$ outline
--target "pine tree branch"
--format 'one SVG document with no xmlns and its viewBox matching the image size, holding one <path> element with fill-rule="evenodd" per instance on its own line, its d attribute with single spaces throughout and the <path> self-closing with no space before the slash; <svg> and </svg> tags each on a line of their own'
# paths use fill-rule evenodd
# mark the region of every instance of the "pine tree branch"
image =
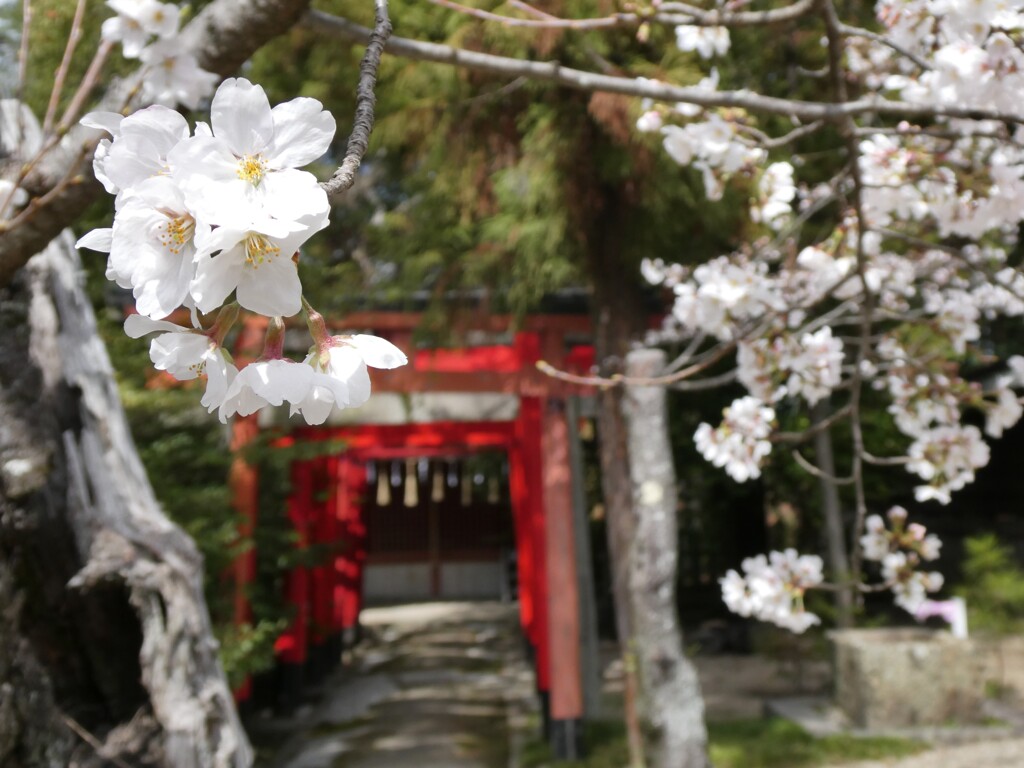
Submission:
<svg viewBox="0 0 1024 768">
<path fill-rule="evenodd" d="M 329 180 L 322 185 L 329 199 L 334 199 L 353 185 L 356 173 L 367 150 L 370 135 L 374 124 L 375 90 L 377 75 L 385 45 L 393 30 L 388 13 L 387 0 L 375 0 L 375 27 L 371 34 L 361 63 L 357 91 L 357 103 L 352 131 L 349 138 L 345 156 L 341 164 Z"/>
</svg>

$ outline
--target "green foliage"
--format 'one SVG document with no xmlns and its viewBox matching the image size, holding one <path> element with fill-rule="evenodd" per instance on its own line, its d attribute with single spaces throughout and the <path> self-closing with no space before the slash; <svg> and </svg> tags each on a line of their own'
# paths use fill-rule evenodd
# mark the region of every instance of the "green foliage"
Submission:
<svg viewBox="0 0 1024 768">
<path fill-rule="evenodd" d="M 292 609 L 285 603 L 284 574 L 297 565 L 315 566 L 331 553 L 315 547 L 296 548 L 296 535 L 286 513 L 291 487 L 290 469 L 292 461 L 312 458 L 340 449 L 337 442 L 301 443 L 291 448 L 271 445 L 282 434 L 266 431 L 245 451 L 244 458 L 259 468 L 260 486 L 258 524 L 251 539 L 240 536 L 241 519 L 234 510 L 227 480 L 233 458 L 229 445 L 229 430 L 199 404 L 201 384 L 169 387 L 151 385 L 155 380 L 148 356 L 148 344 L 127 338 L 121 329 L 120 313 L 100 310 L 100 327 L 117 372 L 122 400 L 141 457 L 158 498 L 168 515 L 194 538 L 204 558 L 205 594 L 220 647 L 221 660 L 232 686 L 241 683 L 247 676 L 272 666 L 274 640 L 287 625 Z M 236 592 L 232 569 L 237 557 L 254 547 L 258 551 L 256 579 L 244 590 L 251 614 L 249 622 L 236 626 L 234 613 Z"/>
<path fill-rule="evenodd" d="M 857 760 L 880 760 L 917 754 L 927 747 L 923 743 L 906 739 L 881 737 L 864 738 L 842 735 L 815 738 L 797 725 L 787 720 L 772 718 L 709 723 L 709 751 L 712 764 L 717 768 L 792 768 L 811 767 Z M 523 751 L 523 768 L 620 768 L 630 763 L 624 728 L 619 722 L 596 722 L 587 724 L 585 736 L 587 756 L 584 760 L 572 763 L 552 760 L 550 750 L 545 743 L 538 741 L 530 742 Z"/>
<path fill-rule="evenodd" d="M 664 160 L 656 137 L 638 136 L 633 128 L 639 105 L 627 97 L 583 94 L 544 84 L 385 56 L 379 79 L 376 124 L 359 191 L 346 196 L 345 208 L 335 212 L 331 228 L 309 248 L 304 261 L 312 303 L 328 311 L 343 311 L 366 301 L 401 308 L 443 303 L 449 309 L 465 295 L 484 299 L 493 311 L 528 312 L 549 292 L 588 281 L 588 251 L 608 241 L 607 221 L 616 222 L 613 240 L 624 283 L 639 286 L 639 259 L 649 256 L 694 263 L 738 243 L 735 190 L 715 205 L 704 201 L 700 176 Z M 489 24 L 428 4 L 400 0 L 390 7 L 397 34 L 524 58 L 558 58 L 570 66 L 593 67 L 596 56 L 641 75 L 695 83 L 701 74 L 695 60 L 661 41 L 640 42 L 630 33 L 537 32 Z M 297 29 L 267 46 L 255 56 L 248 75 L 265 86 L 274 101 L 301 94 L 319 97 L 339 120 L 339 134 L 333 152 L 340 157 L 353 104 L 353 90 L 335 85 L 354 82 L 361 52 Z M 557 14 L 602 13 L 599 4 L 572 0 L 545 9 Z M 369 23 L 371 8 L 353 8 L 339 0 L 326 0 L 319 5 Z"/>
<path fill-rule="evenodd" d="M 1024 569 L 1019 566 L 1010 547 L 1003 545 L 993 533 L 967 538 L 964 543 L 966 555 L 962 563 L 963 583 L 954 590 L 955 595 L 965 598 L 968 612 L 970 630 L 997 636 L 1003 636 L 1024 631 Z"/>
</svg>

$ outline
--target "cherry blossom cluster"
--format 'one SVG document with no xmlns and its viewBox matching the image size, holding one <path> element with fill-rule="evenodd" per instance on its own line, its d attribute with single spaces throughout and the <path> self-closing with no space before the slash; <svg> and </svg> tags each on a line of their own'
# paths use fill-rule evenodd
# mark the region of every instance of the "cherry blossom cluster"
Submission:
<svg viewBox="0 0 1024 768">
<path fill-rule="evenodd" d="M 216 409 L 222 421 L 233 415 L 247 416 L 267 405 L 288 404 L 310 424 L 323 423 L 334 407 L 360 406 L 371 394 L 367 367 L 392 368 L 406 363 L 406 357 L 388 341 L 368 335 L 330 336 L 320 315 L 304 301 L 298 269 L 299 248 L 328 223 L 329 202 L 313 174 L 298 169 L 318 159 L 328 150 L 336 128 L 334 118 L 314 99 L 298 98 L 272 108 L 262 88 L 242 78 L 225 80 L 212 98 L 210 124 L 198 123 L 192 132 L 182 114 L 156 104 L 126 117 L 113 113 L 91 113 L 82 120 L 85 125 L 107 131 L 111 138 L 100 141 L 94 157 L 94 173 L 116 200 L 113 227 L 97 229 L 82 237 L 77 245 L 109 253 L 107 276 L 134 294 L 137 313 L 126 320 L 125 331 L 134 338 L 156 332 L 149 351 L 155 367 L 183 381 L 205 376 L 207 386 L 201 403 L 211 412 Z M 242 309 L 267 317 L 267 339 L 261 358 L 238 369 L 224 343 Z M 284 319 L 303 311 L 314 342 L 302 363 L 283 357 Z M 189 311 L 189 327 L 166 319 L 178 310 Z"/>
<path fill-rule="evenodd" d="M 794 118 L 791 134 L 771 137 L 779 122 L 759 124 L 755 106 L 708 108 L 643 101 L 637 129 L 659 134 L 667 159 L 701 172 L 706 198 L 719 201 L 727 184 L 748 200 L 750 214 L 737 250 L 691 267 L 651 260 L 643 263 L 643 276 L 672 295 L 672 307 L 661 330 L 648 335 L 648 343 L 684 343 L 691 357 L 678 368 L 718 374 L 709 364 L 735 352 L 735 378 L 747 391 L 724 410 L 721 425 L 701 424 L 694 437 L 702 456 L 740 482 L 757 478 L 775 440 L 801 439 L 774 435 L 777 416 L 824 403 L 826 412 L 859 420 L 868 403 L 862 393 L 875 389 L 904 440 L 898 456 L 875 457 L 856 441 L 853 458 L 863 467 L 872 463 L 899 464 L 916 479 L 915 499 L 946 504 L 990 461 L 989 443 L 1019 422 L 1024 414 L 1024 358 L 994 361 L 985 335 L 996 318 L 1024 318 L 1024 274 L 1017 258 L 1024 197 L 1024 4 L 1011 0 L 877 0 L 877 27 L 863 34 L 851 24 L 821 40 L 830 53 L 826 70 L 836 100 L 892 99 L 913 105 L 903 117 L 851 111 L 841 148 L 846 164 L 828 184 L 822 184 L 813 159 L 792 152 L 792 140 L 820 129 Z M 874 515 L 855 537 L 869 559 L 877 559 L 901 606 L 911 610 L 942 583 L 938 574 L 919 574 L 915 567 L 937 555 L 937 540 L 893 510 L 891 531 Z M 696 54 L 694 62 L 729 54 L 727 27 L 678 26 L 677 47 Z M 754 616 L 745 579 L 732 572 L 726 602 L 739 613 Z M 743 82 L 723 83 L 716 68 L 691 89 L 749 95 Z M 1004 114 L 995 119 L 933 115 L 910 121 L 917 112 L 966 108 Z M 972 381 L 960 368 L 981 361 L 991 373 Z M 805 12 L 811 17 L 828 12 L 824 3 Z M 970 422 L 981 414 L 984 429 Z M 821 224 L 831 216 L 831 232 Z M 852 482 L 864 484 L 860 470 Z"/>
<path fill-rule="evenodd" d="M 927 533 L 927 528 L 917 523 L 907 524 L 908 513 L 903 507 L 895 506 L 887 512 L 889 527 L 880 515 L 869 515 L 866 520 L 866 532 L 860 541 L 865 560 L 881 563 L 881 576 L 885 585 L 893 592 L 896 604 L 912 614 L 916 613 L 927 598 L 927 593 L 939 591 L 943 584 L 943 576 L 937 572 L 922 572 L 918 569 L 923 562 L 937 560 L 942 543 L 936 535 Z"/>
<path fill-rule="evenodd" d="M 149 102 L 171 106 L 182 105 L 194 110 L 213 91 L 218 79 L 216 75 L 202 69 L 194 55 L 183 49 L 177 40 L 181 11 L 177 5 L 152 0 L 107 0 L 106 5 L 115 11 L 116 15 L 104 21 L 101 29 L 102 39 L 112 43 L 121 42 L 123 57 L 131 59 L 138 59 L 145 65 L 141 80 L 143 97 Z"/>
<path fill-rule="evenodd" d="M 704 458 L 716 466 L 721 467 L 738 483 L 759 477 L 761 464 L 773 447 L 768 439 L 772 431 L 776 413 L 756 398 L 747 396 L 736 400 L 723 411 L 723 421 L 716 429 L 705 423 L 700 424 L 694 436 L 696 446 Z"/>
<path fill-rule="evenodd" d="M 821 621 L 818 616 L 805 610 L 803 598 L 806 591 L 823 584 L 823 560 L 817 555 L 801 555 L 791 548 L 781 552 L 775 551 L 743 560 L 741 564 L 743 575 L 731 569 L 720 582 L 724 602 L 729 609 L 738 615 L 772 623 L 800 634 Z"/>
</svg>

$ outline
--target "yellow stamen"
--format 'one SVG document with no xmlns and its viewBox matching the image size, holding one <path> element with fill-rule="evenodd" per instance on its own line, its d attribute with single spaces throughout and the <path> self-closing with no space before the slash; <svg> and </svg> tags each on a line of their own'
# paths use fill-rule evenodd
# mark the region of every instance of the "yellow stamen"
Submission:
<svg viewBox="0 0 1024 768">
<path fill-rule="evenodd" d="M 249 233 L 245 241 L 246 253 L 246 265 L 257 269 L 261 264 L 274 258 L 280 253 L 280 248 L 274 245 L 263 235 L 256 233 Z"/>
<path fill-rule="evenodd" d="M 249 155 L 239 160 L 238 165 L 237 174 L 238 178 L 249 182 L 254 186 L 258 186 L 264 177 L 266 170 L 266 164 L 261 155 Z"/>
<path fill-rule="evenodd" d="M 183 249 L 192 239 L 195 227 L 195 220 L 188 213 L 177 216 L 169 216 L 165 224 L 158 228 L 158 240 L 160 244 L 169 250 L 171 254 L 176 256 L 180 255 Z"/>
</svg>

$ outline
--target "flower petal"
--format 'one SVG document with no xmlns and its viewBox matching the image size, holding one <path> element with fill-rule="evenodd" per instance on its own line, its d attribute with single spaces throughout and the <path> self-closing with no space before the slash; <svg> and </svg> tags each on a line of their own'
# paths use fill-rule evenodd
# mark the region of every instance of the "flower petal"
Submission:
<svg viewBox="0 0 1024 768">
<path fill-rule="evenodd" d="M 196 276 L 190 287 L 190 292 L 196 303 L 197 308 L 204 313 L 209 312 L 221 305 L 227 297 L 237 286 L 241 275 L 244 271 L 244 247 L 237 246 L 212 257 L 206 255 L 197 261 Z"/>
<path fill-rule="evenodd" d="M 238 278 L 237 300 L 242 307 L 263 315 L 288 317 L 297 314 L 301 308 L 302 288 L 296 265 L 283 250 L 280 255 L 265 261 L 259 266 L 244 266 Z"/>
<path fill-rule="evenodd" d="M 75 244 L 75 248 L 86 248 L 100 252 L 110 253 L 112 245 L 112 228 L 97 228 L 82 236 Z"/>
<path fill-rule="evenodd" d="M 171 322 L 162 320 L 155 320 L 143 315 L 135 314 L 131 314 L 126 319 L 124 325 L 125 333 L 131 338 L 136 339 L 152 332 L 159 331 L 180 332 L 186 329 Z"/>
<path fill-rule="evenodd" d="M 272 168 L 277 169 L 302 167 L 318 159 L 328 150 L 336 130 L 336 124 L 332 115 L 316 99 L 300 97 L 274 107 L 272 111 L 274 126 L 273 138 L 267 151 L 268 162 Z"/>
<path fill-rule="evenodd" d="M 211 122 L 214 134 L 227 143 L 235 155 L 242 157 L 264 151 L 274 138 L 274 124 L 269 102 L 262 88 L 243 78 L 231 78 L 223 82 L 214 96 L 211 109 Z"/>
<path fill-rule="evenodd" d="M 359 334 L 348 338 L 345 342 L 357 349 L 365 363 L 369 366 L 381 369 L 392 369 L 406 364 L 408 360 L 405 354 L 397 347 L 385 339 L 371 335 Z"/>
</svg>

